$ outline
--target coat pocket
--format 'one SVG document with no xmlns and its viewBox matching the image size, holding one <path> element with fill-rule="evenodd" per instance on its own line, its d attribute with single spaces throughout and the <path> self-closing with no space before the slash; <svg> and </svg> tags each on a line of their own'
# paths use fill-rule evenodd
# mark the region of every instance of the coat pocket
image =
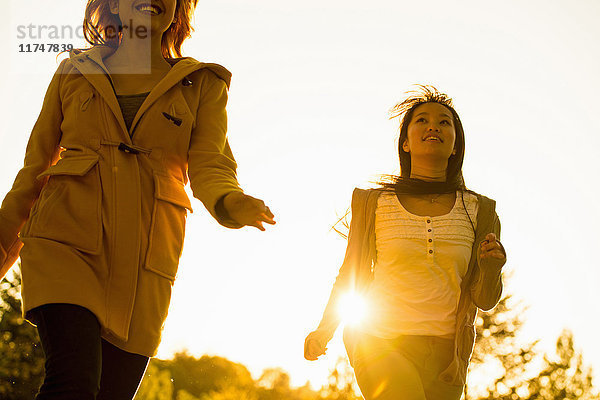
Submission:
<svg viewBox="0 0 600 400">
<path fill-rule="evenodd" d="M 94 93 L 91 91 L 85 91 L 80 93 L 80 110 L 84 112 L 86 111 L 90 103 L 94 96 Z"/>
<path fill-rule="evenodd" d="M 23 231 L 25 236 L 48 239 L 62 243 L 87 253 L 98 254 L 100 250 L 102 237 L 100 176 L 97 164 L 99 159 L 98 155 L 85 155 L 68 157 L 60 160 L 41 174 L 36 178 L 49 177 L 41 192 L 39 197 L 31 212 L 27 225 Z"/>
<path fill-rule="evenodd" d="M 176 276 L 179 260 L 183 247 L 187 210 L 192 211 L 190 201 L 184 189 L 183 183 L 176 179 L 165 175 L 154 174 L 155 196 L 149 237 L 148 248 L 144 265 L 146 269 L 152 271 L 174 282 Z"/>
</svg>

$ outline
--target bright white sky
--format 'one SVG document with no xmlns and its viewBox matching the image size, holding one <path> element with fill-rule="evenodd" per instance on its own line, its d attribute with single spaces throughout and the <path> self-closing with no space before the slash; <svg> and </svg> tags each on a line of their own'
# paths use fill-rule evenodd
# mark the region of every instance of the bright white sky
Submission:
<svg viewBox="0 0 600 400">
<path fill-rule="evenodd" d="M 255 229 L 227 230 L 212 220 L 199 201 L 193 199 L 194 213 L 189 216 L 185 247 L 159 357 L 167 357 L 186 347 L 191 353 L 220 355 L 247 365 L 256 376 L 266 367 L 280 366 L 291 373 L 293 384 L 302 385 L 307 379 L 320 386 L 343 349 L 339 330 L 325 359 L 313 364 L 302 358 L 304 336 L 317 325 L 344 254 L 345 241 L 329 228 L 346 209 L 354 186 L 366 187 L 381 174 L 398 172 L 396 150 L 396 121 L 388 121 L 387 112 L 414 83 L 432 84 L 452 96 L 465 128 L 467 145 L 464 173 L 468 187 L 497 200 L 503 226 L 502 239 L 510 257 L 505 270 L 515 272 L 505 289 L 529 306 L 525 338 L 541 338 L 543 346 L 551 349 L 562 327 L 571 328 L 586 361 L 600 371 L 600 346 L 597 342 L 600 274 L 597 253 L 600 244 L 597 175 L 599 170 L 600 122 L 596 105 L 600 89 L 599 2 L 595 0 L 471 1 L 402 2 L 389 0 L 310 0 L 294 3 L 271 0 L 200 0 L 194 23 L 197 32 L 184 46 L 184 53 L 199 60 L 221 63 L 233 72 L 229 106 L 231 144 L 239 164 L 239 179 L 248 194 L 265 199 L 279 223 L 264 234 Z M 18 44 L 42 42 L 32 39 L 17 41 L 16 25 L 81 25 L 85 0 L 10 0 L 9 20 L 0 29 L 2 54 L 9 56 L 0 67 L 1 116 L 0 145 L 0 195 L 5 195 L 22 163 L 26 144 L 56 64 L 53 54 L 18 54 Z M 66 39 L 58 42 L 83 46 L 83 41 Z"/>
</svg>

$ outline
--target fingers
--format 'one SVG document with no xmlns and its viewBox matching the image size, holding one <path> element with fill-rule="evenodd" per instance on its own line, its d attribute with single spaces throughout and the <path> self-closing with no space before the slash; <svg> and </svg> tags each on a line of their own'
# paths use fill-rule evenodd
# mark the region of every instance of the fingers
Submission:
<svg viewBox="0 0 600 400">
<path fill-rule="evenodd" d="M 240 224 L 252 226 L 262 231 L 266 231 L 262 223 L 266 223 L 272 225 L 276 224 L 274 219 L 274 215 L 269 208 L 265 205 L 264 201 L 242 193 L 236 192 L 234 194 L 228 195 L 225 199 L 228 212 L 231 217 Z"/>
<path fill-rule="evenodd" d="M 265 228 L 263 226 L 261 221 L 256 221 L 252 222 L 247 224 L 247 225 L 255 227 L 260 230 L 263 231 L 265 231 Z"/>
<path fill-rule="evenodd" d="M 310 338 L 310 334 L 305 341 L 304 357 L 309 361 L 313 361 L 317 360 L 319 356 L 324 355 L 327 349 L 317 340 L 313 338 Z"/>
<path fill-rule="evenodd" d="M 255 222 L 248 224 L 255 227 L 262 231 L 266 231 L 262 224 L 264 222 L 272 225 L 276 224 L 274 219 L 274 215 L 271 211 L 268 206 L 265 205 L 264 201 L 248 196 L 248 197 L 253 204 L 252 205 L 254 209 L 255 217 Z"/>
<path fill-rule="evenodd" d="M 264 214 L 267 219 L 271 219 L 274 218 L 274 215 L 266 205 L 263 200 L 255 198 L 249 195 L 245 195 L 248 204 L 248 208 L 250 208 L 258 214 Z"/>
<path fill-rule="evenodd" d="M 270 207 L 265 206 L 265 213 L 264 213 L 269 219 L 273 220 L 274 216 L 270 209 L 268 208 Z"/>
<path fill-rule="evenodd" d="M 312 361 L 317 360 L 319 356 L 324 355 L 327 349 L 326 346 L 326 340 L 325 342 L 318 331 L 313 331 L 306 337 L 304 345 L 304 357 L 308 360 Z"/>
<path fill-rule="evenodd" d="M 481 242 L 480 246 L 482 253 L 484 252 L 488 252 L 492 251 L 499 250 L 503 253 L 503 248 L 499 241 L 497 241 L 495 234 L 491 233 L 489 233 L 484 241 Z"/>
<path fill-rule="evenodd" d="M 493 243 L 497 241 L 496 236 L 494 233 L 488 233 L 482 243 L 483 244 L 488 244 Z"/>
<path fill-rule="evenodd" d="M 276 223 L 273 219 L 268 217 L 264 212 L 257 217 L 256 221 L 251 222 L 246 225 L 248 225 L 253 226 L 257 228 L 262 231 L 266 231 L 263 225 L 261 224 L 264 222 L 269 224 L 272 225 L 276 224 Z"/>
<path fill-rule="evenodd" d="M 265 206 L 265 211 L 263 214 L 266 219 L 264 221 L 272 225 L 276 224 L 274 219 L 275 217 L 269 208 L 270 207 Z"/>
<path fill-rule="evenodd" d="M 315 357 L 315 359 L 322 355 L 324 355 L 327 349 L 323 347 L 316 341 L 311 341 L 310 345 L 310 350 L 311 354 Z"/>
<path fill-rule="evenodd" d="M 274 221 L 274 216 L 271 212 L 268 207 L 264 207 L 266 208 L 266 211 L 260 214 L 259 213 L 258 220 L 259 220 L 267 223 L 272 225 L 276 224 L 275 219 Z"/>
<path fill-rule="evenodd" d="M 506 254 L 504 249 L 501 243 L 497 239 L 495 233 L 487 233 L 485 240 L 482 241 L 480 245 L 480 259 L 482 260 L 487 259 L 488 261 L 495 260 L 491 265 L 503 266 L 506 261 Z"/>
<path fill-rule="evenodd" d="M 495 251 L 489 251 L 481 254 L 481 258 L 489 258 L 504 259 L 505 257 L 504 253 L 503 252 L 498 250 L 493 250 Z"/>
<path fill-rule="evenodd" d="M 313 340 L 309 340 L 305 353 L 305 358 L 308 360 L 313 361 L 318 359 L 318 358 L 321 354 L 318 349 L 315 345 L 315 341 Z"/>
</svg>

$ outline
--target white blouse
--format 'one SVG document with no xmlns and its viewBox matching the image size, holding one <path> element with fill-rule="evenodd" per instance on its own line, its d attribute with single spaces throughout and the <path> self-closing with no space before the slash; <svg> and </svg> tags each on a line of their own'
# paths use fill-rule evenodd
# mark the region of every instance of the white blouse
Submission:
<svg viewBox="0 0 600 400">
<path fill-rule="evenodd" d="M 452 335 L 455 330 L 455 319 L 460 293 L 460 286 L 469 264 L 474 238 L 473 228 L 463 206 L 462 196 L 472 223 L 476 224 L 478 206 L 476 195 L 458 191 L 454 206 L 448 214 L 430 217 L 411 214 L 401 204 L 394 193 L 383 192 L 379 197 L 376 211 L 375 228 L 377 259 L 374 269 L 374 278 L 367 293 L 368 319 L 359 329 L 374 336 L 391 339 L 403 335 L 422 335 L 445 336 Z"/>
</svg>

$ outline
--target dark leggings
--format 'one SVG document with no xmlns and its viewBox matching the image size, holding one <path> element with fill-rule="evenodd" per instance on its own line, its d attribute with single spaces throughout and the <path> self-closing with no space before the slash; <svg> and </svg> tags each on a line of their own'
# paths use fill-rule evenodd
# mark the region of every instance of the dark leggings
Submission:
<svg viewBox="0 0 600 400">
<path fill-rule="evenodd" d="M 29 311 L 26 317 L 36 323 L 44 352 L 46 356 L 45 369 L 45 379 L 35 399 L 40 400 L 60 399 L 65 400 L 131 400 L 135 394 L 148 363 L 148 357 L 123 351 L 100 337 L 101 326 L 94 314 L 84 307 L 70 304 L 47 304 Z"/>
</svg>

